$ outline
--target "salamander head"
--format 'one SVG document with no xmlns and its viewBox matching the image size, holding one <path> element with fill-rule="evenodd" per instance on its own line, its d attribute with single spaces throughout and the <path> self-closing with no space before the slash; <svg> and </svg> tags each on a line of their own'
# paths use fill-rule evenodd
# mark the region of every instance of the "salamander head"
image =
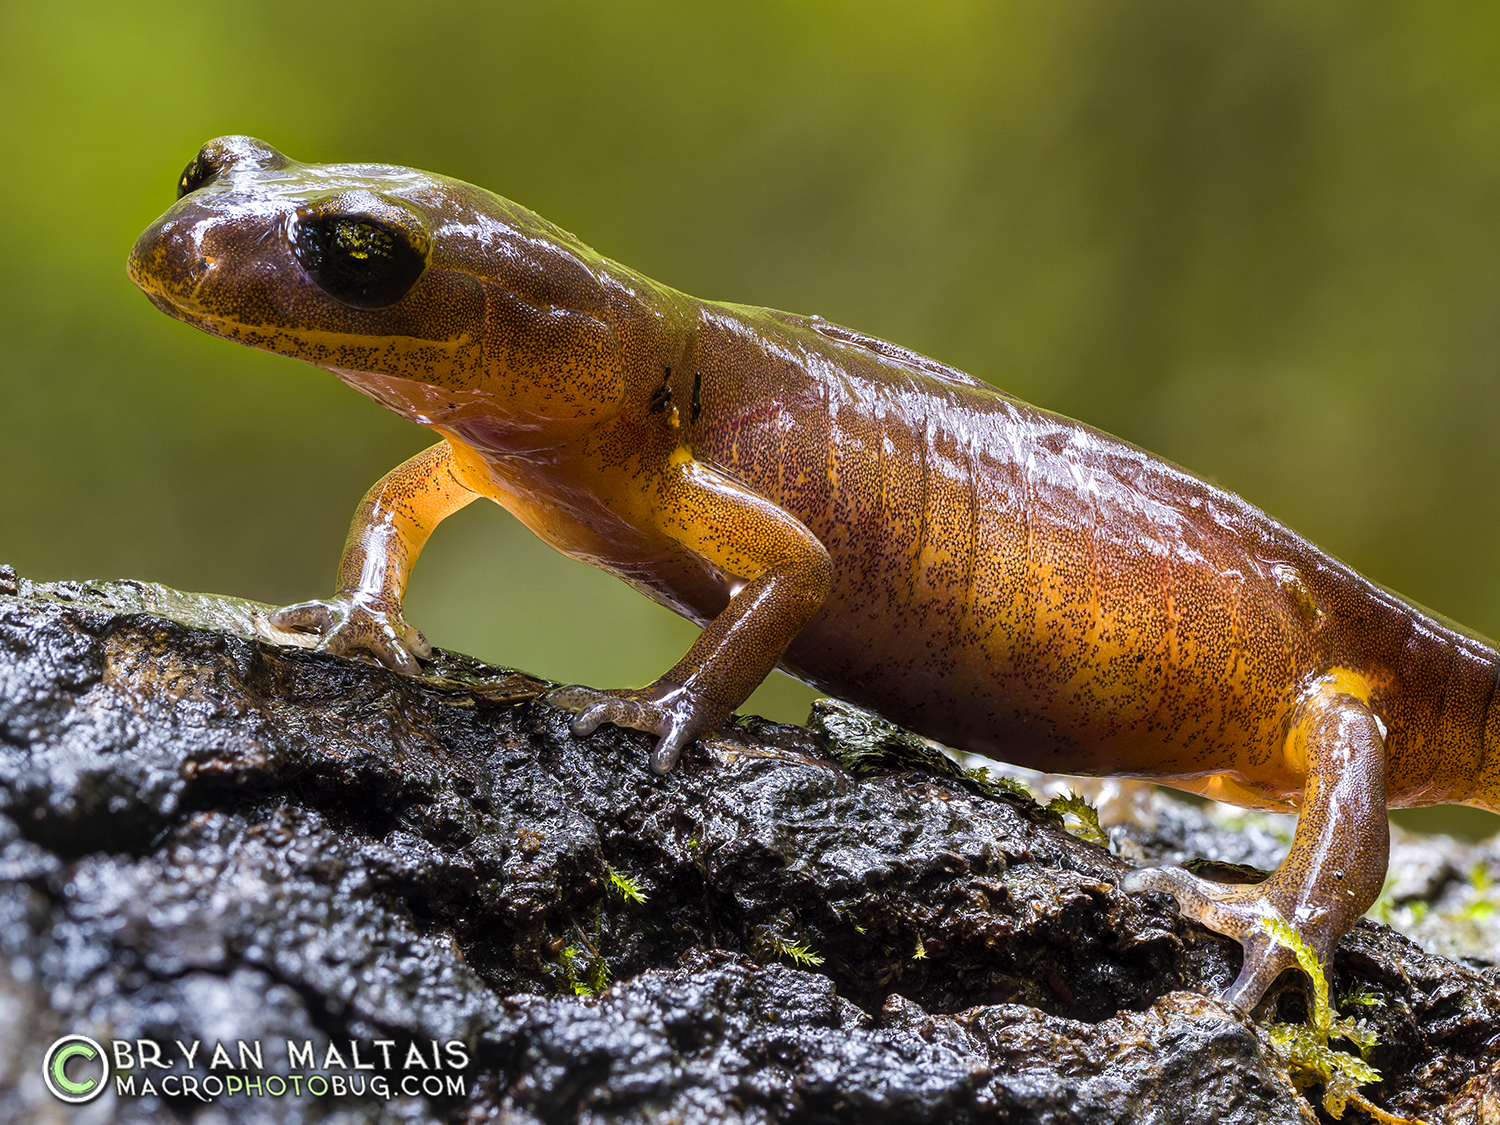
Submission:
<svg viewBox="0 0 1500 1125">
<path fill-rule="evenodd" d="M 129 257 L 128 275 L 162 311 L 215 335 L 326 367 L 399 412 L 426 424 L 447 424 L 434 411 L 488 412 L 492 419 L 567 426 L 582 396 L 596 405 L 619 396 L 614 341 L 592 252 L 527 210 L 483 190 L 446 177 L 389 165 L 307 165 L 291 160 L 258 139 L 233 135 L 208 142 L 187 166 L 178 183 L 178 201 L 138 239 Z"/>
</svg>

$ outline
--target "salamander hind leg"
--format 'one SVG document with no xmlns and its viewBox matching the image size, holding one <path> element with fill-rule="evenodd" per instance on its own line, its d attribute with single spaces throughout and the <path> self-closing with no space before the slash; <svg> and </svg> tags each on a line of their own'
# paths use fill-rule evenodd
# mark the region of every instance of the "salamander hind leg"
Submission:
<svg viewBox="0 0 1500 1125">
<path fill-rule="evenodd" d="M 1306 762 L 1306 776 L 1293 843 L 1282 865 L 1262 884 L 1230 887 L 1199 878 L 1178 867 L 1161 867 L 1130 872 L 1119 885 L 1128 892 L 1157 891 L 1175 896 L 1183 913 L 1210 929 L 1237 939 L 1244 948 L 1244 967 L 1225 998 L 1245 1010 L 1253 1008 L 1276 977 L 1296 961 L 1291 951 L 1271 938 L 1264 920 L 1279 914 L 1326 965 L 1335 945 L 1374 901 L 1382 887 L 1388 860 L 1389 834 L 1385 797 L 1385 751 L 1380 726 L 1366 704 L 1349 694 L 1328 689 L 1300 705 L 1288 737 L 1288 760 Z"/>
</svg>

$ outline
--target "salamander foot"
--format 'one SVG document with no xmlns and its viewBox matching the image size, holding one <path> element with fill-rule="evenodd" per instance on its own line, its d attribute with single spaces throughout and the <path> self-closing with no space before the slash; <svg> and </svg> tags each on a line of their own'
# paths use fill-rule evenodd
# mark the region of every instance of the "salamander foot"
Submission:
<svg viewBox="0 0 1500 1125">
<path fill-rule="evenodd" d="M 1137 870 L 1121 878 L 1119 888 L 1129 893 L 1152 892 L 1170 894 L 1176 899 L 1183 914 L 1214 931 L 1238 940 L 1245 950 L 1242 971 L 1224 995 L 1225 1000 L 1246 1011 L 1253 1008 L 1270 985 L 1286 969 L 1297 964 L 1291 949 L 1272 940 L 1265 926 L 1266 919 L 1280 914 L 1292 925 L 1325 963 L 1330 950 L 1321 947 L 1315 926 L 1309 926 L 1281 910 L 1275 902 L 1276 889 L 1267 883 L 1237 886 L 1214 883 L 1173 865 Z"/>
<path fill-rule="evenodd" d="M 364 653 L 386 667 L 412 676 L 422 675 L 419 660 L 431 658 L 432 648 L 423 635 L 404 620 L 400 604 L 374 595 L 352 593 L 336 595 L 327 601 L 311 601 L 282 608 L 267 616 L 275 628 L 321 635 L 315 650 L 348 657 Z"/>
<path fill-rule="evenodd" d="M 658 776 L 667 773 L 675 766 L 685 748 L 700 735 L 716 729 L 727 716 L 727 709 L 720 709 L 699 694 L 667 680 L 660 680 L 646 688 L 608 691 L 577 685 L 556 689 L 544 699 L 550 704 L 577 712 L 569 726 L 575 736 L 586 736 L 605 723 L 657 734 L 658 741 L 651 755 L 651 768 Z"/>
<path fill-rule="evenodd" d="M 1378 897 L 1387 867 L 1389 831 L 1385 801 L 1385 752 L 1380 720 L 1351 690 L 1368 690 L 1353 674 L 1335 674 L 1318 684 L 1294 713 L 1288 736 L 1288 755 L 1305 762 L 1306 772 L 1296 828 L 1289 852 L 1279 868 L 1261 884 L 1219 885 L 1171 865 L 1127 873 L 1119 885 L 1126 892 L 1153 891 L 1174 895 L 1184 915 L 1241 943 L 1245 950 L 1244 967 L 1225 998 L 1246 1011 L 1254 1007 L 1277 976 L 1297 961 L 1292 951 L 1272 938 L 1264 922 L 1279 914 L 1326 969 L 1333 948 Z"/>
</svg>

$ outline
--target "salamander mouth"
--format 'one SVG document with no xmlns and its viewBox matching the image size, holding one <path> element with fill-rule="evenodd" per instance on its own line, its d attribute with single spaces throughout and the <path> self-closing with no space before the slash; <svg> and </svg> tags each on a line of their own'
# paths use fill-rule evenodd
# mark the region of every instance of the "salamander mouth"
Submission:
<svg viewBox="0 0 1500 1125">
<path fill-rule="evenodd" d="M 482 292 L 474 280 L 449 274 L 434 280 L 437 290 L 394 308 L 368 308 L 332 303 L 303 276 L 297 264 L 288 259 L 282 270 L 236 269 L 228 258 L 230 278 L 221 277 L 224 268 L 207 254 L 182 263 L 182 244 L 170 245 L 156 228 L 142 236 L 129 260 L 129 276 L 158 310 L 205 333 L 264 351 L 295 358 L 336 373 L 419 374 L 435 383 L 464 385 L 475 380 L 483 361 L 478 335 L 485 319 Z M 433 316 L 433 309 L 441 307 L 449 315 Z"/>
<path fill-rule="evenodd" d="M 208 271 L 190 271 L 198 276 L 190 278 L 188 285 L 183 285 L 181 275 L 187 271 L 175 270 L 167 278 L 141 265 L 141 256 L 132 252 L 128 270 L 129 276 L 156 308 L 169 316 L 215 336 L 231 339 L 241 339 L 240 333 L 242 326 L 231 320 L 207 311 L 197 300 L 197 291 Z"/>
<path fill-rule="evenodd" d="M 261 349 L 305 359 L 308 343 L 296 333 L 285 328 L 257 328 L 206 310 L 193 302 L 140 285 L 147 297 L 155 307 L 173 318 L 211 335 Z"/>
<path fill-rule="evenodd" d="M 163 284 L 161 279 L 150 272 L 139 267 L 137 255 L 133 253 L 130 258 L 128 273 L 131 280 L 144 294 L 155 308 L 169 316 L 214 335 L 223 336 L 227 334 L 219 327 L 218 319 L 211 316 L 199 307 L 195 301 Z"/>
</svg>

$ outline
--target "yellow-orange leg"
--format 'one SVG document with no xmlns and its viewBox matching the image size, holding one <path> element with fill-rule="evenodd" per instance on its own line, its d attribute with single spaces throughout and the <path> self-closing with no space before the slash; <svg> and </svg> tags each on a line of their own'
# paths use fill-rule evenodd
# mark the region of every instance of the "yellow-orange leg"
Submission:
<svg viewBox="0 0 1500 1125">
<path fill-rule="evenodd" d="M 1333 689 L 1317 692 L 1297 710 L 1287 744 L 1289 761 L 1306 761 L 1306 777 L 1293 844 L 1282 865 L 1262 884 L 1231 887 L 1207 881 L 1174 866 L 1130 872 L 1119 884 L 1126 892 L 1155 891 L 1174 895 L 1183 913 L 1217 932 L 1236 938 L 1244 948 L 1244 965 L 1225 998 L 1243 1009 L 1251 1010 L 1278 975 L 1296 962 L 1292 952 L 1269 937 L 1261 921 L 1273 910 L 1279 913 L 1311 947 L 1325 966 L 1335 944 L 1370 906 L 1380 892 L 1388 863 L 1389 835 L 1385 796 L 1385 750 L 1377 719 L 1363 701 Z"/>
<path fill-rule="evenodd" d="M 605 722 L 647 731 L 659 736 L 650 761 L 657 774 L 672 770 L 683 749 L 694 739 L 717 728 L 762 682 L 825 599 L 832 583 L 832 564 L 822 543 L 796 518 L 716 469 L 684 455 L 674 458 L 657 482 L 653 506 L 659 528 L 717 572 L 741 578 L 744 583 L 676 665 L 650 686 L 636 690 L 602 691 L 577 685 L 556 691 L 548 698 L 557 705 L 580 709 L 571 724 L 575 734 L 586 735 Z"/>
<path fill-rule="evenodd" d="M 430 656 L 432 650 L 420 633 L 404 621 L 402 603 L 410 571 L 435 525 L 478 497 L 456 477 L 449 445 L 445 440 L 406 461 L 378 481 L 365 495 L 353 519 L 339 566 L 337 589 L 333 599 L 301 603 L 278 610 L 269 619 L 278 627 L 322 634 L 317 649 L 343 655 L 365 652 L 388 666 L 411 675 L 421 672 L 418 659 Z"/>
</svg>

